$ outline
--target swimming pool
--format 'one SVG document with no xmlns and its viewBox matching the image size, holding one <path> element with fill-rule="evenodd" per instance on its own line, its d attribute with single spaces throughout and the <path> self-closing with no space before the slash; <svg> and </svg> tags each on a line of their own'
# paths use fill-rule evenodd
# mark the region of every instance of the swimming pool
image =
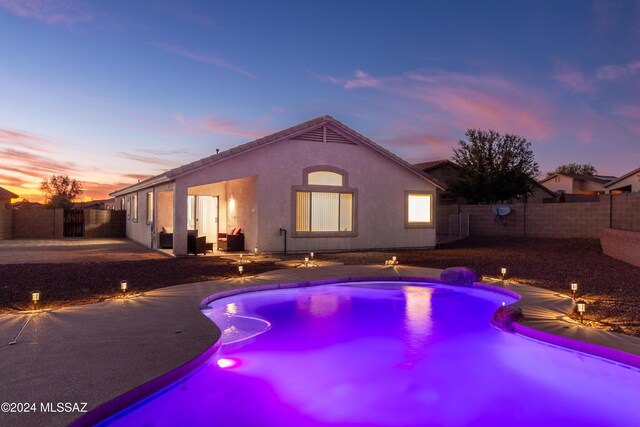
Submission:
<svg viewBox="0 0 640 427">
<path fill-rule="evenodd" d="M 104 421 L 104 425 L 148 425 L 329 426 L 395 426 L 504 424 L 508 423 L 579 422 L 583 425 L 640 425 L 640 370 L 504 332 L 489 325 L 492 315 L 502 303 L 512 303 L 510 297 L 484 290 L 451 286 L 385 282 L 361 282 L 247 293 L 216 300 L 202 311 L 222 330 L 222 345 L 215 357 L 186 378 Z"/>
</svg>

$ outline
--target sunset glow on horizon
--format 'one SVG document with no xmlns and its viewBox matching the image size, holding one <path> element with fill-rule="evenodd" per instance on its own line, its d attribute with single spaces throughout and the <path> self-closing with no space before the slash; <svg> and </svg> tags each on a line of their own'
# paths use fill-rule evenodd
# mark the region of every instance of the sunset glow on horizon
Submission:
<svg viewBox="0 0 640 427">
<path fill-rule="evenodd" d="M 295 1 L 261 2 L 106 2 L 71 0 L 0 0 L 0 186 L 30 201 L 43 201 L 39 184 L 50 175 L 67 175 L 82 182 L 84 201 L 107 198 L 110 192 L 167 170 L 327 113 L 412 163 L 452 157 L 452 151 L 469 127 L 519 134 L 531 141 L 543 173 L 570 162 L 594 164 L 600 174 L 619 176 L 640 166 L 640 1 L 489 2 L 329 2 L 322 5 Z"/>
</svg>

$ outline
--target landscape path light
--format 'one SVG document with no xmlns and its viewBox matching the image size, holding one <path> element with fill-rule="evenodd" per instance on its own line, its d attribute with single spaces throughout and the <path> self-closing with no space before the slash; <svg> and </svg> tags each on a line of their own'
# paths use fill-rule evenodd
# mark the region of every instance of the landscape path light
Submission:
<svg viewBox="0 0 640 427">
<path fill-rule="evenodd" d="M 578 289 L 578 284 L 574 282 L 570 284 L 570 288 L 572 292 L 573 298 L 575 301 L 576 297 L 576 293 Z"/>
<path fill-rule="evenodd" d="M 242 265 L 238 266 L 238 271 L 240 276 L 244 275 L 243 274 L 244 269 Z"/>
<path fill-rule="evenodd" d="M 580 316 L 580 322 L 583 323 L 583 317 L 586 310 L 586 302 L 583 300 L 579 300 L 576 302 L 577 308 L 577 310 Z"/>
<path fill-rule="evenodd" d="M 40 291 L 32 291 L 31 294 L 31 298 L 33 305 L 33 309 L 35 310 L 37 309 L 37 305 L 40 300 Z"/>
<path fill-rule="evenodd" d="M 502 281 L 504 281 L 507 273 L 507 269 L 504 267 L 501 268 L 501 273 Z"/>
<path fill-rule="evenodd" d="M 123 295 L 123 297 L 126 297 L 126 293 L 128 289 L 128 283 L 126 280 L 122 280 L 121 282 L 120 280 L 120 289 Z"/>
</svg>

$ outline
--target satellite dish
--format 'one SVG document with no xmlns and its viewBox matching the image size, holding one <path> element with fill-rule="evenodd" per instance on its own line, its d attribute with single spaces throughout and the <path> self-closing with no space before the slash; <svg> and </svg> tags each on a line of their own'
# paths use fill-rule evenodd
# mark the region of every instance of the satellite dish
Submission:
<svg viewBox="0 0 640 427">
<path fill-rule="evenodd" d="M 500 217 L 508 215 L 511 211 L 511 208 L 505 205 L 493 205 L 492 207 L 492 211 L 495 215 Z"/>
</svg>

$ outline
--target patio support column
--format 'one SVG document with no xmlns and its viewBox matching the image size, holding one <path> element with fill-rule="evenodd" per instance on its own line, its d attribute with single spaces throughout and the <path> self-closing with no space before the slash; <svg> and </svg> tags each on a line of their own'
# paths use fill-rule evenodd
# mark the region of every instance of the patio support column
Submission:
<svg viewBox="0 0 640 427">
<path fill-rule="evenodd" d="M 180 181 L 175 181 L 173 201 L 174 205 L 173 219 L 174 217 L 173 232 L 173 250 L 175 255 L 187 255 L 187 208 L 188 190 L 187 186 Z"/>
</svg>

